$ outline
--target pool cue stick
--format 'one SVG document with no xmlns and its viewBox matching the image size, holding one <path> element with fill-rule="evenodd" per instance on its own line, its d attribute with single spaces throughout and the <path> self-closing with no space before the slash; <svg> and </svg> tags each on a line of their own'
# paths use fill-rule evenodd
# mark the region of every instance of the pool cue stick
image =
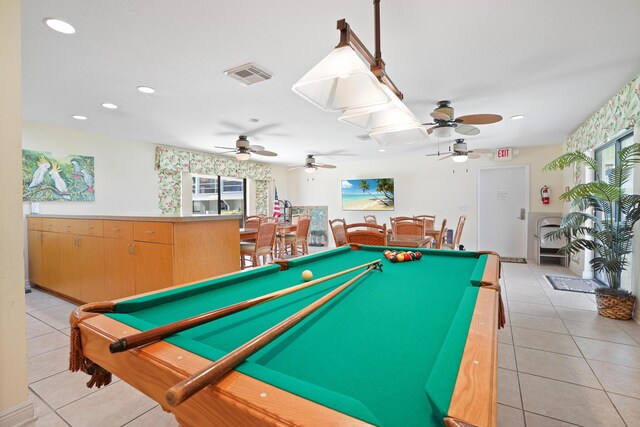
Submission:
<svg viewBox="0 0 640 427">
<path fill-rule="evenodd" d="M 158 327 L 126 337 L 118 339 L 109 344 L 109 349 L 111 353 L 116 353 L 121 352 L 163 339 L 169 336 L 203 324 L 229 315 L 263 303 L 309 287 L 362 268 L 367 267 L 372 264 L 380 262 L 380 260 L 375 260 L 352 268 L 297 285 L 237 303 L 165 325 Z"/>
<path fill-rule="evenodd" d="M 380 263 L 369 265 L 366 270 L 317 300 L 229 353 L 215 362 L 197 372 L 173 386 L 166 392 L 166 399 L 169 405 L 175 407 L 205 387 L 216 382 L 249 357 L 273 341 L 347 288 L 367 273 L 375 269 L 382 271 Z"/>
</svg>

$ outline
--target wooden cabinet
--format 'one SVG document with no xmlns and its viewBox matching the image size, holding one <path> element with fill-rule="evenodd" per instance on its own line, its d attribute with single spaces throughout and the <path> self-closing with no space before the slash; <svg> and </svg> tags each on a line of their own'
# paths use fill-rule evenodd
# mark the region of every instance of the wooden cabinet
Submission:
<svg viewBox="0 0 640 427">
<path fill-rule="evenodd" d="M 29 273 L 31 282 L 73 299 L 84 302 L 111 300 L 233 272 L 239 270 L 239 219 L 233 217 L 214 220 L 178 219 L 172 221 L 165 219 L 157 221 L 150 220 L 122 219 L 115 217 L 82 218 L 37 216 L 27 218 L 29 253 Z"/>
</svg>

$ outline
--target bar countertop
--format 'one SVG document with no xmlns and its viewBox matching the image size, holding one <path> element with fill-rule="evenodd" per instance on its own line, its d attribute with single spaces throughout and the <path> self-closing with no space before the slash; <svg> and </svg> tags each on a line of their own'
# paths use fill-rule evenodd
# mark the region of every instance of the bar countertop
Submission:
<svg viewBox="0 0 640 427">
<path fill-rule="evenodd" d="M 116 215 L 62 215 L 40 214 L 28 214 L 26 218 L 48 218 L 71 219 L 94 220 L 111 220 L 134 221 L 172 222 L 174 223 L 183 222 L 215 221 L 226 220 L 239 220 L 243 217 L 240 215 L 203 215 L 181 216 L 162 215 L 154 216 L 138 216 Z"/>
</svg>

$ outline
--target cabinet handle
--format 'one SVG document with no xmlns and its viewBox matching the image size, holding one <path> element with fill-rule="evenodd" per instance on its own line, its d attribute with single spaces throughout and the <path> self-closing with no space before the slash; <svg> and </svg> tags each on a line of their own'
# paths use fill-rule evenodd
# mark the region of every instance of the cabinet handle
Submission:
<svg viewBox="0 0 640 427">
<path fill-rule="evenodd" d="M 95 227 L 93 226 L 86 226 L 87 229 L 92 229 Z"/>
<path fill-rule="evenodd" d="M 80 246 L 79 242 L 80 240 L 80 238 L 76 236 L 74 239 L 74 245 L 76 246 Z"/>
<path fill-rule="evenodd" d="M 64 228 L 69 228 L 72 226 L 70 225 L 63 225 Z"/>
<path fill-rule="evenodd" d="M 152 230 L 146 230 L 145 232 L 148 234 L 152 234 L 156 232 Z"/>
<path fill-rule="evenodd" d="M 114 232 L 118 232 L 121 230 L 118 228 L 112 228 L 112 231 Z"/>
<path fill-rule="evenodd" d="M 133 250 L 133 246 L 134 245 L 130 244 L 128 246 L 128 253 L 130 254 L 134 254 Z"/>
<path fill-rule="evenodd" d="M 131 254 L 133 255 L 137 255 L 137 253 L 135 251 L 135 246 L 136 248 L 135 244 L 132 244 L 131 247 Z"/>
<path fill-rule="evenodd" d="M 37 240 L 40 241 L 44 240 L 43 239 L 43 234 L 41 233 L 39 233 Z"/>
</svg>

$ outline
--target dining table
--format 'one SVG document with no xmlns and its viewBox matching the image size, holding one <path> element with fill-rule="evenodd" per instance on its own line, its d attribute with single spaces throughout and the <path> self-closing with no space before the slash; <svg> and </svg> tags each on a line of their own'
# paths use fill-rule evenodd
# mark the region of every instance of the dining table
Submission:
<svg viewBox="0 0 640 427">
<path fill-rule="evenodd" d="M 435 242 L 434 237 L 430 236 L 399 235 L 388 235 L 387 245 L 390 246 L 398 247 L 419 248 L 431 248 Z"/>
</svg>

